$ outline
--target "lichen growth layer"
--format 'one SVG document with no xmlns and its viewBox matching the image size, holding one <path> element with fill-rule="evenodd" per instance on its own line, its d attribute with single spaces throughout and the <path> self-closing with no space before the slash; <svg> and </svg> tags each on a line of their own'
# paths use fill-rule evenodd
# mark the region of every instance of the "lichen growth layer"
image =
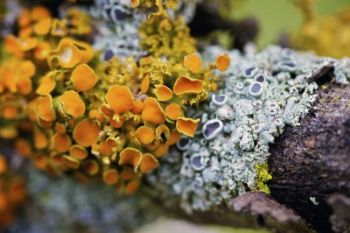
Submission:
<svg viewBox="0 0 350 233">
<path fill-rule="evenodd" d="M 0 116 L 5 121 L 4 126 L 0 131 L 3 137 L 12 138 L 22 135 L 16 138 L 16 147 L 23 155 L 31 158 L 37 168 L 59 175 L 69 173 L 81 180 L 88 180 L 94 177 L 99 177 L 108 185 L 115 186 L 120 192 L 133 193 L 139 187 L 142 176 L 159 166 L 158 159 L 166 154 L 170 146 L 176 143 L 181 135 L 193 136 L 198 124 L 199 119 L 189 117 L 186 111 L 191 106 L 195 107 L 208 98 L 209 92 L 216 89 L 214 69 L 224 70 L 215 64 L 205 64 L 196 50 L 194 42 L 184 21 L 176 21 L 171 19 L 166 11 L 167 3 L 157 2 L 153 10 L 139 29 L 146 44 L 140 45 L 147 56 L 139 58 L 113 56 L 107 61 L 98 59 L 98 54 L 88 42 L 93 30 L 88 15 L 82 11 L 74 8 L 67 10 L 61 19 L 52 18 L 46 8 L 38 7 L 23 10 L 18 18 L 19 32 L 17 36 L 11 35 L 6 37 L 5 49 L 8 53 L 8 57 L 0 68 L 3 105 L 0 106 Z M 180 46 L 180 39 L 188 41 L 185 45 Z M 161 32 L 159 39 L 154 36 Z"/>
<path fill-rule="evenodd" d="M 349 76 L 349 59 L 337 61 L 329 58 L 318 58 L 312 54 L 296 52 L 292 50 L 272 46 L 260 52 L 248 48 L 245 55 L 241 55 L 238 51 L 232 51 L 227 54 L 232 61 L 229 69 L 224 73 L 217 92 L 211 94 L 211 102 L 202 105 L 201 111 L 192 111 L 193 116 L 201 117 L 201 122 L 195 137 L 191 139 L 183 137 L 162 161 L 162 165 L 157 172 L 148 176 L 149 182 L 154 186 L 157 193 L 178 197 L 184 209 L 189 212 L 196 210 L 207 210 L 230 200 L 237 195 L 251 190 L 255 191 L 270 192 L 266 183 L 271 177 L 268 172 L 267 161 L 269 154 L 269 146 L 277 136 L 281 134 L 286 125 L 298 125 L 299 119 L 310 111 L 312 104 L 316 99 L 317 84 L 307 79 L 325 64 L 334 63 L 337 83 L 346 83 Z M 215 47 L 207 49 L 203 56 L 210 59 L 223 51 Z"/>
</svg>

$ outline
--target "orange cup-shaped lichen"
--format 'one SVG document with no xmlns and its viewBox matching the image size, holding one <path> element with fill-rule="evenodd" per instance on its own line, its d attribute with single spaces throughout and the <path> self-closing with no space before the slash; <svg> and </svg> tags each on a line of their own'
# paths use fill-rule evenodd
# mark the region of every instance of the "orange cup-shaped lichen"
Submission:
<svg viewBox="0 0 350 233">
<path fill-rule="evenodd" d="M 40 129 L 36 128 L 34 130 L 34 147 L 37 149 L 42 149 L 47 147 L 48 145 L 48 141 L 47 137 Z"/>
<path fill-rule="evenodd" d="M 157 141 L 162 141 L 166 142 L 170 136 L 170 131 L 168 127 L 164 124 L 159 125 L 156 129 L 156 137 L 155 137 Z"/>
<path fill-rule="evenodd" d="M 189 118 L 182 117 L 178 118 L 176 123 L 176 127 L 178 131 L 179 132 L 191 137 L 193 137 L 197 128 L 199 121 L 199 119 L 195 119 L 197 120 L 190 118 Z"/>
<path fill-rule="evenodd" d="M 52 104 L 52 99 L 50 95 L 45 95 L 45 96 L 37 98 L 35 103 L 36 105 L 36 114 L 39 118 L 45 121 L 50 122 L 54 121 L 56 119 L 56 115 Z"/>
<path fill-rule="evenodd" d="M 141 100 L 137 99 L 138 100 L 135 100 L 134 104 L 133 113 L 137 114 L 141 114 L 144 108 L 143 102 Z"/>
<path fill-rule="evenodd" d="M 165 112 L 167 117 L 172 120 L 176 120 L 177 118 L 182 116 L 183 115 L 182 112 L 180 105 L 175 103 L 172 103 L 170 104 L 166 107 Z"/>
<path fill-rule="evenodd" d="M 80 145 L 86 147 L 90 146 L 95 143 L 97 142 L 99 136 L 100 130 L 99 126 L 92 120 L 88 119 L 83 119 L 85 120 L 80 121 L 75 127 L 73 131 L 73 137 L 76 142 Z"/>
<path fill-rule="evenodd" d="M 84 171 L 88 174 L 92 176 L 96 175 L 99 171 L 99 166 L 97 161 L 90 159 L 89 160 L 85 160 L 82 165 Z"/>
<path fill-rule="evenodd" d="M 41 35 L 41 36 L 45 35 L 49 33 L 51 27 L 52 19 L 50 18 L 46 18 L 39 20 L 34 26 L 34 31 L 37 35 Z"/>
<path fill-rule="evenodd" d="M 54 147 L 57 152 L 62 153 L 68 151 L 71 144 L 71 140 L 69 136 L 67 134 L 61 133 L 56 133 L 53 137 L 53 143 Z"/>
<path fill-rule="evenodd" d="M 140 166 L 140 171 L 143 173 L 147 173 L 153 170 L 159 166 L 159 162 L 158 161 L 153 155 L 149 153 L 144 153 L 142 159 Z"/>
<path fill-rule="evenodd" d="M 196 53 L 191 53 L 184 57 L 184 66 L 189 70 L 194 73 L 195 73 L 199 72 L 202 66 L 202 62 L 200 56 Z"/>
<path fill-rule="evenodd" d="M 180 133 L 176 130 L 175 130 L 171 132 L 170 135 L 170 136 L 167 142 L 168 145 L 173 145 L 180 139 L 181 135 L 181 133 Z"/>
<path fill-rule="evenodd" d="M 65 38 L 60 41 L 57 51 L 53 52 L 55 53 L 53 54 L 58 56 L 60 66 L 64 68 L 72 68 L 76 66 L 81 60 L 81 54 L 79 50 L 76 46 L 72 44 L 72 40 L 68 38 Z"/>
<path fill-rule="evenodd" d="M 186 78 L 188 77 L 179 77 L 176 81 L 174 85 L 173 90 L 176 95 L 181 95 L 191 93 L 199 93 L 203 91 L 203 84 L 201 80 Z"/>
<path fill-rule="evenodd" d="M 27 60 L 22 62 L 21 61 L 20 68 L 20 72 L 26 77 L 31 77 L 35 74 L 36 70 L 36 68 L 33 62 L 29 60 Z"/>
<path fill-rule="evenodd" d="M 224 72 L 222 71 L 226 71 L 230 64 L 230 57 L 226 54 L 221 54 L 223 55 L 219 55 L 216 59 L 216 66 L 218 70 Z"/>
<path fill-rule="evenodd" d="M 164 122 L 166 118 L 165 119 L 165 115 L 159 103 L 156 99 L 151 97 L 147 97 L 144 102 L 144 109 L 142 113 L 142 119 L 145 121 L 156 125 Z"/>
<path fill-rule="evenodd" d="M 51 93 L 54 89 L 56 85 L 56 82 L 53 77 L 49 75 L 44 75 L 39 81 L 39 85 L 37 89 L 36 88 L 36 93 L 40 95 L 47 95 Z"/>
<path fill-rule="evenodd" d="M 141 143 L 144 144 L 148 144 L 152 143 L 155 137 L 155 134 L 153 129 L 147 126 L 140 126 L 136 131 L 136 136 Z"/>
<path fill-rule="evenodd" d="M 87 150 L 83 147 L 79 145 L 72 145 L 69 149 L 69 153 L 71 157 L 76 158 L 74 159 L 82 160 L 86 158 L 87 158 L 88 154 Z"/>
<path fill-rule="evenodd" d="M 138 150 L 137 149 L 128 147 L 124 149 L 120 152 L 119 165 L 131 165 L 136 170 L 138 167 L 141 161 L 142 157 L 142 153 Z"/>
<path fill-rule="evenodd" d="M 104 182 L 108 185 L 113 185 L 117 183 L 119 178 L 119 175 L 117 170 L 113 169 L 109 169 L 103 172 L 103 178 Z"/>
<path fill-rule="evenodd" d="M 141 92 L 144 94 L 146 94 L 149 88 L 150 83 L 149 76 L 147 75 L 142 79 L 141 86 Z"/>
<path fill-rule="evenodd" d="M 62 107 L 64 112 L 70 115 L 75 118 L 82 117 L 85 111 L 85 104 L 80 98 L 78 93 L 74 91 L 65 91 L 59 98 L 60 103 L 61 101 Z"/>
<path fill-rule="evenodd" d="M 164 85 L 156 85 L 155 88 L 154 92 L 156 96 L 159 101 L 166 101 L 170 100 L 173 96 L 172 90 L 168 87 Z"/>
<path fill-rule="evenodd" d="M 164 144 L 160 144 L 153 152 L 154 155 L 158 158 L 162 157 L 162 156 L 166 155 L 167 151 L 168 153 L 169 145 L 166 143 L 162 143 Z"/>
<path fill-rule="evenodd" d="M 98 149 L 101 155 L 104 156 L 110 156 L 112 155 L 114 151 L 113 152 L 113 148 L 117 145 L 115 141 L 111 139 L 107 139 L 107 140 L 100 143 L 98 147 Z"/>
<path fill-rule="evenodd" d="M 119 85 L 115 85 L 111 87 L 110 87 L 108 91 L 106 96 L 106 100 L 111 109 L 117 114 L 127 112 L 133 109 L 134 105 L 134 99 L 130 90 L 128 87 Z"/>
<path fill-rule="evenodd" d="M 34 49 L 38 44 L 38 40 L 35 38 L 21 38 L 23 39 L 19 39 L 18 44 L 21 51 L 28 51 Z"/>
<path fill-rule="evenodd" d="M 125 190 L 127 194 L 132 194 L 136 192 L 140 185 L 140 181 L 139 178 L 135 178 L 131 180 L 126 186 Z"/>
<path fill-rule="evenodd" d="M 74 88 L 75 89 L 82 92 L 87 91 L 93 88 L 95 85 L 97 81 L 97 77 L 94 71 L 89 65 L 85 64 L 79 64 L 73 71 L 71 76 L 71 80 Z"/>
<path fill-rule="evenodd" d="M 34 51 L 34 55 L 36 59 L 41 60 L 47 59 L 50 53 L 51 49 L 51 47 L 49 43 L 44 41 L 41 41 L 35 49 Z"/>
</svg>

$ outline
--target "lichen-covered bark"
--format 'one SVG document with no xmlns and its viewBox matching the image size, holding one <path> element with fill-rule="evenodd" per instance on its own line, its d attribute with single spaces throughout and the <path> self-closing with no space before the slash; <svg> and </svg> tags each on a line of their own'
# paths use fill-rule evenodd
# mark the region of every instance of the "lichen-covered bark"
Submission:
<svg viewBox="0 0 350 233">
<path fill-rule="evenodd" d="M 315 104 L 314 109 L 304 118 L 300 121 L 300 126 L 287 128 L 281 137 L 279 137 L 271 147 L 271 155 L 269 159 L 269 163 L 270 171 L 273 177 L 269 184 L 271 191 L 271 195 L 279 202 L 285 204 L 298 212 L 309 223 L 319 232 L 331 232 L 332 228 L 329 218 L 333 212 L 326 201 L 329 196 L 334 193 L 341 193 L 345 195 L 350 195 L 350 87 L 330 84 L 320 88 L 318 100 Z"/>
<path fill-rule="evenodd" d="M 310 80 L 315 81 L 319 84 L 318 98 L 308 115 L 301 119 L 300 125 L 296 127 L 287 127 L 282 135 L 276 139 L 274 144 L 270 148 L 269 168 L 273 178 L 268 184 L 271 190 L 271 197 L 261 193 L 247 193 L 232 200 L 230 204 L 221 206 L 206 212 L 196 212 L 189 215 L 184 214 L 178 207 L 169 207 L 171 213 L 177 213 L 179 216 L 195 222 L 220 224 L 253 228 L 262 226 L 272 228 L 278 232 L 313 232 L 313 228 L 318 232 L 341 232 L 350 225 L 348 217 L 343 213 L 350 209 L 344 206 L 344 211 L 332 211 L 332 207 L 336 209 L 340 202 L 329 197 L 333 194 L 342 194 L 345 198 L 350 195 L 350 86 L 341 86 L 333 83 L 333 68 L 330 64 L 311 76 Z"/>
</svg>

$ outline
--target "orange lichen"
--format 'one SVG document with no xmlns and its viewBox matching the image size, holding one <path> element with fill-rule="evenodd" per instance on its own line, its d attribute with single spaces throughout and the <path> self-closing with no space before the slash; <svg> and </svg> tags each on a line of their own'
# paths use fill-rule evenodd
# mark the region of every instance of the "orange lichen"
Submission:
<svg viewBox="0 0 350 233">
<path fill-rule="evenodd" d="M 141 92 L 145 94 L 146 94 L 149 88 L 150 83 L 149 76 L 147 75 L 142 79 L 141 86 Z"/>
<path fill-rule="evenodd" d="M 76 46 L 79 50 L 81 57 L 80 64 L 84 64 L 90 62 L 94 56 L 95 54 L 93 49 L 89 43 L 83 41 L 73 40 L 71 41 L 72 45 Z"/>
<path fill-rule="evenodd" d="M 17 79 L 17 88 L 19 93 L 25 95 L 27 95 L 31 93 L 32 89 L 32 83 L 29 77 L 22 76 Z"/>
<path fill-rule="evenodd" d="M 179 77 L 176 81 L 174 85 L 173 90 L 176 95 L 180 95 L 192 93 L 201 93 L 203 90 L 203 84 L 201 80 L 186 78 L 188 77 Z"/>
<path fill-rule="evenodd" d="M 29 60 L 25 60 L 20 63 L 20 71 L 24 76 L 30 78 L 28 77 L 32 77 L 35 74 L 36 70 L 36 68 L 33 62 Z"/>
<path fill-rule="evenodd" d="M 32 8 L 30 14 L 31 20 L 36 21 L 41 20 L 39 19 L 49 18 L 51 16 L 49 10 L 47 8 L 40 6 L 36 6 Z"/>
<path fill-rule="evenodd" d="M 179 132 L 191 137 L 193 137 L 196 131 L 199 121 L 199 119 L 195 119 L 189 118 L 181 117 L 177 119 L 176 124 L 176 128 L 178 131 Z"/>
<path fill-rule="evenodd" d="M 220 72 L 226 71 L 230 64 L 230 57 L 226 54 L 221 54 L 223 55 L 219 55 L 216 59 L 216 66 L 219 71 L 222 71 Z"/>
<path fill-rule="evenodd" d="M 52 22 L 52 19 L 50 18 L 46 18 L 39 20 L 34 26 L 34 32 L 38 35 L 39 35 L 43 36 L 48 34 L 50 30 Z"/>
<path fill-rule="evenodd" d="M 70 115 L 75 118 L 77 118 L 83 116 L 85 112 L 85 104 L 80 98 L 78 93 L 74 91 L 66 91 L 58 98 L 62 105 L 62 108 L 64 112 Z"/>
<path fill-rule="evenodd" d="M 158 124 L 162 124 L 165 120 L 165 115 L 159 103 L 156 99 L 151 97 L 147 97 L 144 102 L 144 109 L 142 112 L 142 119 L 147 122 L 157 125 Z"/>
<path fill-rule="evenodd" d="M 153 155 L 149 153 L 144 153 L 146 154 L 143 154 L 141 163 L 140 164 L 140 171 L 143 173 L 148 173 L 153 170 L 159 166 L 159 162 L 158 161 Z"/>
<path fill-rule="evenodd" d="M 4 156 L 0 154 L 0 175 L 4 174 L 7 170 L 7 162 Z"/>
<path fill-rule="evenodd" d="M 34 57 L 39 60 L 43 60 L 48 58 L 49 55 L 51 50 L 51 46 L 48 42 L 42 41 L 41 42 L 37 44 L 39 45 L 34 49 Z"/>
<path fill-rule="evenodd" d="M 135 170 L 135 171 L 137 170 L 142 158 L 142 154 L 139 150 L 132 148 L 129 147 L 122 150 L 119 155 L 119 165 L 131 165 Z"/>
<path fill-rule="evenodd" d="M 119 175 L 117 170 L 113 169 L 109 169 L 103 172 L 103 178 L 104 182 L 108 185 L 113 185 L 117 183 L 119 178 Z"/>
<path fill-rule="evenodd" d="M 62 163 L 67 167 L 71 169 L 78 169 L 80 165 L 80 161 L 74 158 L 67 155 L 64 155 L 62 158 Z"/>
<path fill-rule="evenodd" d="M 97 161 L 90 159 L 88 160 L 84 160 L 83 164 L 82 166 L 84 171 L 91 176 L 92 176 L 96 175 L 99 171 L 99 166 L 97 162 Z"/>
<path fill-rule="evenodd" d="M 180 138 L 181 137 L 181 133 L 179 133 L 179 132 L 175 130 L 171 132 L 170 135 L 169 139 L 168 139 L 167 143 L 170 147 L 170 145 L 174 145 Z"/>
<path fill-rule="evenodd" d="M 88 154 L 87 150 L 83 147 L 79 145 L 72 145 L 69 149 L 69 153 L 71 157 L 76 158 L 74 159 L 82 160 L 86 158 L 87 158 Z"/>
<path fill-rule="evenodd" d="M 36 100 L 36 110 L 37 116 L 41 119 L 45 121 L 50 122 L 54 121 L 56 119 L 56 115 L 52 104 L 52 99 L 50 95 L 44 95 L 46 96 L 38 97 Z"/>
<path fill-rule="evenodd" d="M 134 103 L 134 99 L 130 90 L 128 87 L 119 85 L 115 85 L 111 87 L 110 87 L 106 95 L 106 100 L 111 109 L 117 114 L 127 112 L 133 109 Z"/>
<path fill-rule="evenodd" d="M 116 57 L 107 62 L 102 62 L 86 39 L 90 39 L 91 27 L 87 24 L 88 18 L 76 10 L 64 12 L 63 20 L 52 18 L 45 10 L 25 10 L 21 15 L 18 37 L 10 36 L 6 39 L 6 64 L 0 66 L 0 92 L 4 102 L 0 107 L 1 116 L 15 125 L 0 131 L 1 135 L 19 135 L 23 131 L 32 131 L 33 137 L 16 142 L 19 151 L 25 155 L 31 157 L 37 167 L 48 171 L 53 174 L 70 174 L 84 181 L 91 176 L 99 176 L 106 183 L 128 193 L 136 192 L 143 175 L 159 166 L 157 158 L 166 155 L 170 146 L 176 143 L 182 135 L 193 135 L 198 121 L 185 117 L 188 104 L 195 106 L 208 97 L 208 92 L 216 78 L 212 76 L 213 64 L 203 67 L 199 54 L 190 52 L 195 51 L 195 45 L 183 20 L 172 21 L 166 14 L 167 6 L 158 1 L 154 9 L 159 8 L 159 15 L 155 13 L 153 23 L 148 25 L 156 25 L 153 37 L 160 47 L 149 44 L 148 56 L 140 59 L 127 58 L 122 60 Z M 147 31 L 140 30 L 140 35 L 148 41 Z M 223 69 L 224 62 L 218 60 L 217 69 Z M 145 3 L 138 1 L 131 1 L 134 7 Z M 38 11 L 38 17 L 32 14 Z"/>
<path fill-rule="evenodd" d="M 164 124 L 159 125 L 156 129 L 156 134 L 155 139 L 158 141 L 166 142 L 170 136 L 170 131 L 168 127 Z"/>
<path fill-rule="evenodd" d="M 57 152 L 62 153 L 68 151 L 71 144 L 71 140 L 69 136 L 67 134 L 61 133 L 56 133 L 53 137 L 53 144 L 54 148 Z"/>
<path fill-rule="evenodd" d="M 113 152 L 113 148 L 117 145 L 115 141 L 111 139 L 109 139 L 100 143 L 98 149 L 100 153 L 100 155 L 104 156 L 108 156 L 112 155 L 114 151 Z"/>
<path fill-rule="evenodd" d="M 141 114 L 144 108 L 143 102 L 141 100 L 137 99 L 138 100 L 135 100 L 134 104 L 133 113 L 137 114 Z"/>
<path fill-rule="evenodd" d="M 202 66 L 202 62 L 200 56 L 196 53 L 191 53 L 184 57 L 184 61 L 183 62 L 185 67 L 189 70 L 194 73 L 198 73 L 200 70 Z"/>
<path fill-rule="evenodd" d="M 167 117 L 172 120 L 176 120 L 177 118 L 182 116 L 183 115 L 180 105 L 175 103 L 172 103 L 170 104 L 166 107 L 165 112 Z"/>
<path fill-rule="evenodd" d="M 137 175 L 134 170 L 135 169 L 133 169 L 129 167 L 123 167 L 120 173 L 120 179 L 124 181 L 127 181 L 132 179 L 136 177 Z"/>
<path fill-rule="evenodd" d="M 38 149 L 42 149 L 47 147 L 49 142 L 48 141 L 47 137 L 41 130 L 36 128 L 35 130 L 34 128 L 34 147 Z"/>
<path fill-rule="evenodd" d="M 1 114 L 4 119 L 13 119 L 17 117 L 18 115 L 18 110 L 16 106 L 10 105 L 5 105 L 2 110 L 2 114 Z"/>
<path fill-rule="evenodd" d="M 15 143 L 15 147 L 16 149 L 20 154 L 21 155 L 25 157 L 30 156 L 32 153 L 32 148 L 30 144 L 27 140 L 23 139 L 17 139 Z"/>
<path fill-rule="evenodd" d="M 18 45 L 20 50 L 24 52 L 27 51 L 34 49 L 38 44 L 38 40 L 35 38 L 20 38 L 22 39 L 18 39 Z"/>
<path fill-rule="evenodd" d="M 153 129 L 147 126 L 142 126 L 138 128 L 136 132 L 136 136 L 141 143 L 144 144 L 148 144 L 152 143 L 155 137 L 155 134 Z"/>
<path fill-rule="evenodd" d="M 50 62 L 51 64 L 53 59 L 58 59 L 59 65 L 64 68 L 72 68 L 76 66 L 81 60 L 82 56 L 78 47 L 74 45 L 73 44 L 73 40 L 69 38 L 65 38 L 60 41 L 60 42 L 57 49 L 53 52 L 51 59 L 50 57 Z"/>
<path fill-rule="evenodd" d="M 49 75 L 44 75 L 46 76 L 41 77 L 39 81 L 39 85 L 37 89 L 36 88 L 36 93 L 40 95 L 47 95 L 51 93 L 54 89 L 56 85 L 56 82 L 53 77 Z"/>
<path fill-rule="evenodd" d="M 140 2 L 140 0 L 131 0 L 131 6 L 135 8 L 139 6 Z"/>
<path fill-rule="evenodd" d="M 125 190 L 127 194 L 132 194 L 136 192 L 140 185 L 140 181 L 139 178 L 135 178 L 133 179 L 126 185 L 126 189 Z"/>
<path fill-rule="evenodd" d="M 168 153 L 169 145 L 166 143 L 162 143 L 164 144 L 160 144 L 153 152 L 154 155 L 158 158 L 162 157 L 162 156 L 166 155 L 167 151 Z"/>
<path fill-rule="evenodd" d="M 164 85 L 156 85 L 154 91 L 154 92 L 156 96 L 159 101 L 166 101 L 170 100 L 173 96 L 172 90 L 168 87 Z"/>
<path fill-rule="evenodd" d="M 97 81 L 97 77 L 94 71 L 89 65 L 85 64 L 79 64 L 73 71 L 71 76 L 71 80 L 74 88 L 78 91 L 84 92 L 89 90 L 93 88 L 95 85 Z"/>
<path fill-rule="evenodd" d="M 87 147 L 97 142 L 99 136 L 100 130 L 99 126 L 92 120 L 88 119 L 83 119 L 85 120 L 80 121 L 75 127 L 73 131 L 73 137 L 76 142 L 82 146 Z"/>
</svg>

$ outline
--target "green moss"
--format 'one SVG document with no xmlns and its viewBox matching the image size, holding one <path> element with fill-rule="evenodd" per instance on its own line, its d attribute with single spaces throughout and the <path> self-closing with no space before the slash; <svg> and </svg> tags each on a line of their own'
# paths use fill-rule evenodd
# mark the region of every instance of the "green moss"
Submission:
<svg viewBox="0 0 350 233">
<path fill-rule="evenodd" d="M 254 191 L 264 192 L 270 194 L 270 190 L 267 184 L 265 183 L 269 180 L 273 178 L 272 177 L 270 173 L 268 171 L 268 165 L 266 161 L 265 163 L 259 164 L 256 165 L 256 171 L 257 177 L 256 190 Z"/>
</svg>

